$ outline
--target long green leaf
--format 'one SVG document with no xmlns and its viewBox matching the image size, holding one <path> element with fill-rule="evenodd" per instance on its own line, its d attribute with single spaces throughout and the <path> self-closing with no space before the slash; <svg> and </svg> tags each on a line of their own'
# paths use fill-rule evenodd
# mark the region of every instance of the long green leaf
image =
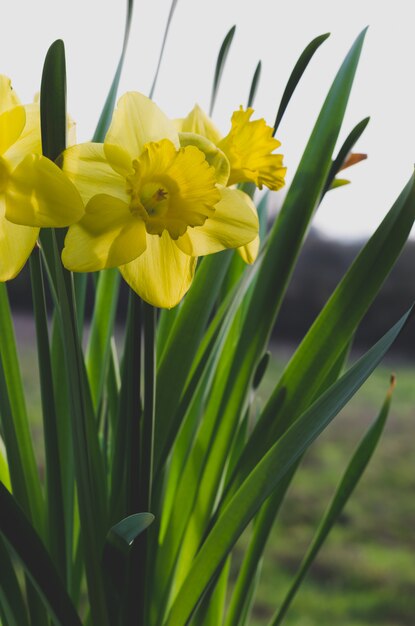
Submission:
<svg viewBox="0 0 415 626">
<path fill-rule="evenodd" d="M 71 276 L 62 266 L 60 259 L 60 249 L 63 243 L 63 231 L 56 232 L 44 229 L 41 233 L 41 240 L 53 297 L 55 298 L 67 370 L 67 384 L 70 391 L 72 434 L 78 498 L 90 605 L 93 619 L 102 626 L 109 626 L 100 563 L 107 527 L 106 495 L 105 491 L 106 485 L 103 460 L 101 455 L 88 382 L 78 332 L 74 299 L 73 285 Z M 42 145 L 46 156 L 50 158 L 61 153 L 64 148 L 65 133 L 55 125 L 57 120 L 66 127 L 66 109 L 65 92 L 66 76 L 64 47 L 62 41 L 56 41 L 50 48 L 46 57 L 42 76 L 41 93 L 41 121 Z"/>
<path fill-rule="evenodd" d="M 281 606 L 270 622 L 270 626 L 280 626 L 300 586 L 324 542 L 337 520 L 358 483 L 376 448 L 385 425 L 389 412 L 393 389 L 396 382 L 392 379 L 390 387 L 383 405 L 377 418 L 366 433 L 354 454 L 338 486 L 333 499 L 321 522 L 314 538 L 283 601 Z"/>
<path fill-rule="evenodd" d="M 96 291 L 94 309 L 85 360 L 90 386 L 94 409 L 97 410 L 102 399 L 104 384 L 108 369 L 111 350 L 111 339 L 113 334 L 115 317 L 120 281 L 120 274 L 118 269 L 109 269 L 99 273 Z"/>
<path fill-rule="evenodd" d="M 256 67 L 252 80 L 249 94 L 247 103 L 247 107 L 252 107 L 254 102 L 257 91 L 261 73 L 261 69 L 262 65 L 260 60 Z"/>
<path fill-rule="evenodd" d="M 169 31 L 170 27 L 177 4 L 179 0 L 172 0 L 170 9 L 163 38 L 162 45 L 157 66 L 156 69 L 152 85 L 150 90 L 149 97 L 153 98 L 154 93 L 164 53 L 164 51 Z"/>
<path fill-rule="evenodd" d="M 111 471 L 110 521 L 114 523 L 121 518 L 139 511 L 139 502 L 140 432 L 140 423 L 142 411 L 141 400 L 141 328 L 142 324 L 141 303 L 137 295 L 130 289 L 123 358 L 121 369 L 121 385 L 118 402 L 117 428 L 114 434 L 114 447 Z"/>
<path fill-rule="evenodd" d="M 0 531 L 19 557 L 32 582 L 38 590 L 58 626 L 82 626 L 81 622 L 49 555 L 38 535 L 12 496 L 0 482 L 0 506 L 2 513 L 0 520 Z"/>
<path fill-rule="evenodd" d="M 126 19 L 123 43 L 121 54 L 117 68 L 108 94 L 95 131 L 93 137 L 92 141 L 97 142 L 103 142 L 107 131 L 109 127 L 115 103 L 121 75 L 128 43 L 132 18 L 134 0 L 127 0 L 127 8 Z"/>
<path fill-rule="evenodd" d="M 243 483 L 222 513 L 201 547 L 176 598 L 164 626 L 185 626 L 200 599 L 207 588 L 211 579 L 224 560 L 247 525 L 264 502 L 305 451 L 356 392 L 376 367 L 397 337 L 408 320 L 411 309 L 362 357 L 307 410 L 299 418 L 261 460 Z"/>
<path fill-rule="evenodd" d="M 337 156 L 332 163 L 323 192 L 322 197 L 329 190 L 337 174 L 341 168 L 348 155 L 366 128 L 371 118 L 366 117 L 353 128 L 342 145 Z"/>
<path fill-rule="evenodd" d="M 302 53 L 295 66 L 291 74 L 283 94 L 274 125 L 274 135 L 277 130 L 290 100 L 304 72 L 315 53 L 322 43 L 331 35 L 328 33 L 319 36 L 310 42 Z"/>
<path fill-rule="evenodd" d="M 42 492 L 33 449 L 19 364 L 6 284 L 0 282 L 0 410 L 4 441 L 7 450 L 9 471 L 14 494 L 40 534 L 44 537 L 44 513 Z"/>
<path fill-rule="evenodd" d="M 64 510 L 61 470 L 62 464 L 60 453 L 57 425 L 58 419 L 56 409 L 50 350 L 44 286 L 41 263 L 40 253 L 37 248 L 30 257 L 30 270 L 36 329 L 42 409 L 45 449 L 48 525 L 47 540 L 51 555 L 63 581 L 66 581 L 67 566 L 66 561 L 65 528 L 66 524 Z"/>
<path fill-rule="evenodd" d="M 248 615 L 250 603 L 254 593 L 252 586 L 258 582 L 258 569 L 269 537 L 284 498 L 301 461 L 300 459 L 291 469 L 281 481 L 274 492 L 262 507 L 254 521 L 252 534 L 248 548 L 245 552 L 242 564 L 239 570 L 237 579 L 233 590 L 228 612 L 226 618 L 225 626 L 243 626 Z M 322 386 L 320 395 L 336 381 L 343 369 L 349 352 L 348 345 L 329 373 Z M 286 395 L 282 394 L 280 407 Z"/>
<path fill-rule="evenodd" d="M 234 24 L 228 32 L 223 41 L 218 55 L 215 71 L 210 103 L 209 114 L 211 116 L 214 108 L 221 79 L 226 61 L 235 32 L 236 27 Z"/>
</svg>

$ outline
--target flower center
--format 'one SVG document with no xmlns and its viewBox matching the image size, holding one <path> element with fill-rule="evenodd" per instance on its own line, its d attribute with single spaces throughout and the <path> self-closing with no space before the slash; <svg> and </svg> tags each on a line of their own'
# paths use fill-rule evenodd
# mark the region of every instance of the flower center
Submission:
<svg viewBox="0 0 415 626">
<path fill-rule="evenodd" d="M 220 195 L 216 187 L 215 170 L 207 163 L 204 153 L 194 146 L 188 146 L 177 150 L 169 140 L 148 143 L 139 158 L 134 160 L 132 165 L 135 172 L 127 177 L 127 191 L 131 197 L 130 208 L 131 213 L 144 221 L 147 233 L 161 236 L 166 229 L 172 239 L 176 239 L 184 234 L 188 228 L 203 225 L 207 218 L 214 214 L 214 206 L 220 199 Z"/>
<path fill-rule="evenodd" d="M 161 217 L 167 213 L 169 206 L 169 193 L 166 187 L 156 182 L 150 182 L 143 185 L 143 186 L 139 193 L 140 201 L 149 217 Z"/>
<path fill-rule="evenodd" d="M 127 190 L 131 197 L 130 208 L 131 213 L 144 221 L 148 234 L 162 234 L 163 230 L 167 228 L 172 193 L 165 181 L 156 180 L 143 180 L 142 173 L 139 162 L 135 161 L 133 165 L 135 173 L 127 179 Z"/>
</svg>

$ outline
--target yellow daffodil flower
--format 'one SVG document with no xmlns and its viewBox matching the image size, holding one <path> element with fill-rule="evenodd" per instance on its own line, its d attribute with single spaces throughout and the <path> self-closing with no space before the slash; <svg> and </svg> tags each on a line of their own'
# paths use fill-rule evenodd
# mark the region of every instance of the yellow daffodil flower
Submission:
<svg viewBox="0 0 415 626">
<path fill-rule="evenodd" d="M 197 104 L 185 119 L 175 120 L 181 142 L 187 144 L 194 143 L 203 149 L 199 143 L 198 136 L 204 137 L 219 150 L 226 158 L 228 165 L 228 175 L 226 181 L 222 183 L 229 186 L 239 183 L 247 182 L 254 183 L 260 190 L 264 185 L 275 191 L 281 188 L 285 183 L 286 169 L 283 165 L 283 155 L 273 153 L 281 145 L 279 141 L 273 137 L 273 129 L 267 125 L 264 119 L 254 120 L 250 119 L 253 113 L 252 107 L 245 110 L 241 107 L 232 115 L 230 132 L 223 138 L 212 121 Z M 255 260 L 259 247 L 259 236 L 243 247 L 238 248 L 238 252 L 246 262 L 251 263 Z"/>
<path fill-rule="evenodd" d="M 41 154 L 40 111 L 38 103 L 22 106 L 7 77 L 0 75 L 0 281 L 5 281 L 15 277 L 23 267 L 36 242 L 40 227 L 45 226 L 65 226 L 81 217 L 84 211 L 83 204 L 78 192 L 57 166 Z"/>
<path fill-rule="evenodd" d="M 118 266 L 126 282 L 146 301 L 156 306 L 170 308 L 180 301 L 190 286 L 194 273 L 198 256 L 244 245 L 255 238 L 258 232 L 258 221 L 255 208 L 247 195 L 239 191 L 228 189 L 217 184 L 226 159 L 217 148 L 202 150 L 195 145 L 181 146 L 175 126 L 151 100 L 141 94 L 132 92 L 124 95 L 119 101 L 110 127 L 103 144 L 91 143 L 81 144 L 68 149 L 63 154 L 62 167 L 67 176 L 74 182 L 86 203 L 85 216 L 69 228 L 62 256 L 63 264 L 72 271 L 92 271 Z"/>
</svg>

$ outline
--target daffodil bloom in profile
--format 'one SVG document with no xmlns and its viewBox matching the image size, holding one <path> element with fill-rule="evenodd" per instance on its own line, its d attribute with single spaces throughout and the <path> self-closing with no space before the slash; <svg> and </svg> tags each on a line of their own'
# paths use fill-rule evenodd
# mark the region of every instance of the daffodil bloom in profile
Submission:
<svg viewBox="0 0 415 626">
<path fill-rule="evenodd" d="M 146 301 L 156 306 L 168 308 L 175 306 L 182 298 L 190 286 L 196 266 L 197 257 L 246 244 L 258 234 L 258 221 L 255 208 L 246 193 L 220 186 L 221 172 L 227 160 L 215 146 L 208 156 L 195 145 L 181 146 L 175 124 L 165 116 L 155 103 L 139 93 L 132 92 L 124 95 L 119 101 L 103 145 L 92 143 L 81 144 L 68 149 L 63 154 L 62 169 L 78 188 L 86 204 L 85 216 L 68 230 L 62 257 L 65 266 L 72 271 L 93 271 L 118 266 L 126 282 Z"/>
<path fill-rule="evenodd" d="M 5 281 L 15 277 L 23 267 L 36 242 L 41 226 L 65 226 L 81 217 L 84 211 L 83 204 L 78 192 L 57 166 L 41 154 L 40 111 L 38 103 L 22 106 L 7 77 L 0 74 L 0 281 Z"/>
<path fill-rule="evenodd" d="M 199 145 L 198 137 L 202 136 L 214 145 L 225 156 L 228 163 L 228 175 L 225 184 L 229 186 L 245 182 L 254 183 L 260 190 L 265 186 L 274 191 L 280 189 L 285 183 L 286 169 L 283 165 L 283 155 L 274 153 L 276 149 L 280 147 L 280 142 L 273 137 L 273 129 L 267 125 L 264 119 L 252 120 L 253 108 L 245 109 L 241 108 L 233 113 L 231 120 L 231 131 L 223 138 L 212 121 L 197 104 L 186 118 L 176 120 L 176 126 L 182 143 L 188 145 L 193 143 Z M 259 246 L 259 238 L 257 237 L 251 242 L 237 250 L 245 261 L 250 263 L 255 260 Z"/>
</svg>

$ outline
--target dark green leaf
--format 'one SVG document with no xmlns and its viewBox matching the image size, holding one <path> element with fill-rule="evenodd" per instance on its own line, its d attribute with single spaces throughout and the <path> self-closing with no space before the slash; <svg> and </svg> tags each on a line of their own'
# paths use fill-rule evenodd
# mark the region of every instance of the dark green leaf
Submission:
<svg viewBox="0 0 415 626">
<path fill-rule="evenodd" d="M 152 85 L 149 95 L 150 98 L 153 98 L 154 93 L 157 81 L 162 60 L 167 39 L 170 27 L 176 6 L 177 6 L 178 0 L 172 0 L 172 1 L 168 18 L 163 38 L 162 45 L 157 66 Z"/>
<path fill-rule="evenodd" d="M 0 282 L 0 412 L 2 427 L 2 433 L 7 452 L 10 477 L 14 494 L 39 533 L 43 536 L 44 530 L 44 510 L 42 492 L 33 449 L 17 352 L 13 326 L 6 285 Z"/>
<path fill-rule="evenodd" d="M 249 94 L 247 103 L 247 107 L 252 107 L 255 99 L 260 78 L 261 72 L 261 61 L 259 61 L 255 70 L 252 81 Z"/>
<path fill-rule="evenodd" d="M 267 351 L 260 360 L 254 374 L 253 381 L 252 386 L 253 384 L 253 389 L 257 389 L 262 381 L 266 371 L 269 364 L 271 353 Z"/>
<path fill-rule="evenodd" d="M 339 151 L 338 155 L 334 160 L 330 169 L 325 186 L 321 197 L 330 189 L 332 184 L 348 155 L 366 128 L 371 118 L 367 117 L 357 124 L 349 134 Z"/>
<path fill-rule="evenodd" d="M 58 419 L 56 409 L 49 341 L 48 326 L 44 286 L 40 254 L 39 250 L 35 249 L 30 258 L 30 272 L 36 329 L 41 396 L 45 448 L 48 528 L 46 537 L 51 555 L 64 583 L 66 578 L 67 568 L 66 560 L 65 529 L 66 523 L 64 509 L 61 470 L 62 464 L 60 454 L 57 425 Z"/>
<path fill-rule="evenodd" d="M 110 89 L 93 136 L 92 142 L 103 142 L 107 131 L 109 127 L 115 103 L 125 56 L 127 48 L 131 24 L 134 0 L 127 0 L 127 10 L 124 37 L 121 55 L 119 61 Z"/>
<path fill-rule="evenodd" d="M 22 564 L 34 585 L 38 590 L 58 626 L 82 626 L 75 609 L 50 558 L 48 553 L 38 535 L 12 496 L 0 482 L 0 508 L 2 512 L 0 519 L 0 530 L 21 560 Z"/>
<path fill-rule="evenodd" d="M 111 624 L 117 624 L 121 614 L 122 606 L 129 594 L 133 594 L 138 603 L 139 592 L 138 585 L 143 584 L 136 579 L 129 589 L 128 581 L 129 567 L 131 555 L 131 548 L 136 538 L 147 529 L 154 520 L 154 516 L 149 513 L 136 513 L 125 518 L 112 527 L 108 534 L 105 544 L 103 555 L 103 565 L 106 576 L 107 602 L 108 602 L 111 619 Z"/>
<path fill-rule="evenodd" d="M 274 125 L 274 135 L 277 130 L 290 100 L 304 72 L 315 53 L 322 43 L 331 35 L 328 33 L 317 37 L 313 40 L 309 44 L 302 53 L 295 66 L 291 74 L 283 94 Z"/>
<path fill-rule="evenodd" d="M 235 24 L 229 31 L 225 37 L 221 46 L 218 56 L 215 71 L 210 104 L 209 114 L 212 115 L 215 104 L 218 91 L 221 79 L 226 61 L 233 38 L 236 30 Z"/>
<path fill-rule="evenodd" d="M 62 267 L 60 255 L 63 244 L 64 230 L 42 229 L 40 235 L 45 262 L 57 313 L 56 319 L 59 326 L 64 352 L 67 377 L 66 383 L 70 392 L 72 436 L 80 519 L 82 531 L 89 599 L 92 618 L 102 626 L 109 626 L 101 567 L 101 558 L 103 545 L 107 529 L 107 519 L 106 484 L 103 458 L 99 445 L 97 429 L 78 330 L 72 276 Z M 66 146 L 61 144 L 65 137 L 64 128 L 57 128 L 57 121 L 66 128 L 66 120 L 64 51 L 62 42 L 57 42 L 49 49 L 42 76 L 41 105 L 42 140 L 49 157 L 59 154 Z"/>
<path fill-rule="evenodd" d="M 20 588 L 13 564 L 11 556 L 2 537 L 0 535 L 0 554 L 1 572 L 0 595 L 0 606 L 5 619 L 4 626 L 29 626 L 28 618 L 24 598 Z"/>
<path fill-rule="evenodd" d="M 62 40 L 57 40 L 50 46 L 45 59 L 41 84 L 40 107 L 41 123 L 42 151 L 45 156 L 54 161 L 66 147 L 66 81 L 65 48 Z"/>
</svg>

